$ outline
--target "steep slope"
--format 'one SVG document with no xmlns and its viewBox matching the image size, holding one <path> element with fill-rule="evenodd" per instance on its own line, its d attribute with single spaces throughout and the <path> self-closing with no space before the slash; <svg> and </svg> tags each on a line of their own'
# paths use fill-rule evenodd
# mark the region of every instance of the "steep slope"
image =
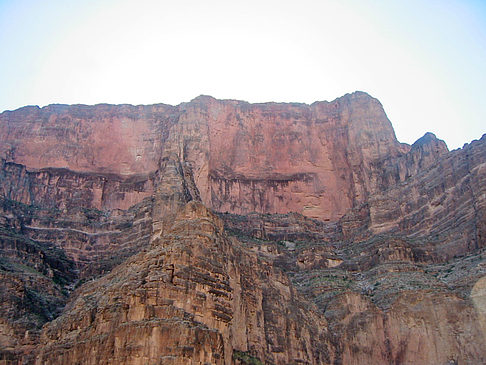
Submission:
<svg viewBox="0 0 486 365">
<path fill-rule="evenodd" d="M 145 198 L 140 189 L 150 195 L 151 189 L 148 176 L 160 168 L 160 156 L 170 156 L 193 172 L 195 184 L 204 203 L 216 211 L 242 214 L 251 212 L 274 213 L 298 212 L 310 217 L 335 220 L 356 204 L 365 200 L 377 187 L 371 177 L 374 164 L 387 158 L 397 157 L 410 148 L 398 143 L 391 125 L 380 103 L 366 93 L 356 92 L 330 102 L 319 102 L 311 105 L 299 104 L 251 104 L 244 102 L 227 100 L 221 101 L 210 97 L 202 96 L 176 107 L 162 105 L 146 106 L 71 106 L 55 105 L 42 108 L 28 107 L 0 114 L 0 133 L 3 137 L 0 152 L 3 159 L 26 166 L 30 169 L 57 168 L 93 173 L 113 174 L 126 176 L 137 175 L 142 187 L 125 191 L 130 203 L 134 204 Z M 128 207 L 125 199 L 108 201 L 108 208 Z M 97 205 L 105 205 L 98 186 L 96 199 L 102 199 Z"/>
<path fill-rule="evenodd" d="M 437 260 L 445 260 L 486 246 L 486 135 L 479 140 L 466 145 L 463 149 L 440 155 L 442 157 L 402 182 L 389 186 L 387 190 L 374 194 L 368 199 L 366 209 L 369 216 L 366 228 L 373 234 L 392 232 L 409 235 L 413 237 L 426 237 L 437 247 L 432 249 Z M 428 143 L 434 145 L 436 140 L 432 138 Z M 410 153 L 414 153 L 414 145 Z"/>
<path fill-rule="evenodd" d="M 329 361 L 325 335 L 326 321 L 315 314 L 309 304 L 304 304 L 283 274 L 273 268 L 271 264 L 242 249 L 237 241 L 228 239 L 224 234 L 222 222 L 200 203 L 190 202 L 180 211 L 172 225 L 160 238 L 154 240 L 150 248 L 136 255 L 101 279 L 83 287 L 65 314 L 49 324 L 44 331 L 42 350 L 37 362 L 41 364 L 71 364 L 80 362 L 88 364 L 131 364 L 144 363 L 189 364 L 196 363 L 231 364 L 235 358 L 249 352 L 256 359 L 272 363 L 323 363 Z"/>
<path fill-rule="evenodd" d="M 134 256 L 101 279 L 83 286 L 63 315 L 50 323 L 44 329 L 37 364 L 142 364 L 146 363 L 183 364 L 209 363 L 214 364 L 248 363 L 289 364 L 372 364 L 424 364 L 457 361 L 461 363 L 481 363 L 486 360 L 479 314 L 471 302 L 445 290 L 429 289 L 401 290 L 386 310 L 352 287 L 334 295 L 320 314 L 313 304 L 305 300 L 275 263 L 277 256 L 271 253 L 259 254 L 236 240 L 225 236 L 222 222 L 200 203 L 190 202 L 180 210 L 173 222 L 160 237 L 154 240 L 150 248 Z"/>
<path fill-rule="evenodd" d="M 38 343 L 40 331 L 42 325 L 58 316 L 68 300 L 68 288 L 74 284 L 76 278 L 75 263 L 67 258 L 62 249 L 58 248 L 50 242 L 40 243 L 31 239 L 22 232 L 22 221 L 28 214 L 28 208 L 21 203 L 0 199 L 0 281 L 0 359 L 14 361 L 18 355 L 28 357 Z"/>
<path fill-rule="evenodd" d="M 27 171 L 25 167 L 14 163 L 3 163 L 0 172 L 0 263 L 0 274 L 3 284 L 0 290 L 1 303 L 0 360 L 10 360 L 16 364 L 18 356 L 28 359 L 30 353 L 37 343 L 41 326 L 59 315 L 75 285 L 107 272 L 149 243 L 152 228 L 151 219 L 152 200 L 148 198 L 126 210 L 99 210 L 98 201 L 92 191 L 105 184 L 105 201 L 121 201 L 116 197 L 124 195 L 123 186 L 133 186 L 134 182 L 116 181 L 98 175 L 60 170 Z"/>
<path fill-rule="evenodd" d="M 310 217 L 322 219 L 336 219 L 358 202 L 363 201 L 375 188 L 369 178 L 371 162 L 399 155 L 409 147 L 399 144 L 380 103 L 365 93 L 353 93 L 330 102 L 316 103 L 310 106 L 302 104 L 252 104 L 236 101 L 221 101 L 208 97 L 201 96 L 179 107 L 181 115 L 175 137 L 169 140 L 175 145 L 170 149 L 191 168 L 203 203 L 217 211 L 243 214 L 251 212 L 276 213 L 298 212 Z"/>
<path fill-rule="evenodd" d="M 0 151 L 2 158 L 36 169 L 47 168 L 64 168 L 76 171 L 110 173 L 126 175 L 137 174 L 146 174 L 156 169 L 157 160 L 161 150 L 166 132 L 177 117 L 174 107 L 161 104 L 149 106 L 114 105 L 100 104 L 95 106 L 54 104 L 41 108 L 34 106 L 25 107 L 14 111 L 6 111 L 0 115 L 0 133 L 2 140 Z"/>
<path fill-rule="evenodd" d="M 450 153 L 445 143 L 429 133 L 410 146 L 399 143 L 379 101 L 358 91 L 329 102 L 308 104 L 252 104 L 203 96 L 177 106 L 138 106 L 120 105 L 28 107 L 0 114 L 1 275 L 5 283 L 1 290 L 0 360 L 6 363 L 171 364 L 364 364 L 485 363 L 486 324 L 486 265 L 486 137 Z"/>
</svg>

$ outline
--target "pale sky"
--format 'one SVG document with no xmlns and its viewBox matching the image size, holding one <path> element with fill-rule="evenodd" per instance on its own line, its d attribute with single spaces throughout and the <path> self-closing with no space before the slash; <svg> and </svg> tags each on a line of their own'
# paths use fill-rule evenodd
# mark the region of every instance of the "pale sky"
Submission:
<svg viewBox="0 0 486 365">
<path fill-rule="evenodd" d="M 486 134 L 486 0 L 402 0 L 338 0 L 334 1 L 274 0 L 174 0 L 168 1 L 88 0 L 78 1 L 0 0 L 0 111 L 12 110 L 25 105 L 119 103 L 140 104 L 165 103 L 175 105 L 205 94 L 224 99 L 238 99 L 253 102 L 313 102 L 319 100 L 332 100 L 354 90 L 366 91 L 381 101 L 400 141 L 411 144 L 429 130 L 446 141 L 451 150 Z"/>
</svg>

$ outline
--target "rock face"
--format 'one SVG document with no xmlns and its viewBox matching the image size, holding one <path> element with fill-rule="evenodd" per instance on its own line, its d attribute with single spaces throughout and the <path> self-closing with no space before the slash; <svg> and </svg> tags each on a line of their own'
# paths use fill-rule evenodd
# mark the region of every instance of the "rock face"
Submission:
<svg viewBox="0 0 486 365">
<path fill-rule="evenodd" d="M 308 104 L 252 104 L 203 96 L 177 106 L 54 105 L 42 108 L 28 107 L 0 114 L 0 276 L 5 285 L 0 288 L 0 362 L 7 364 L 361 364 L 473 364 L 486 362 L 486 318 L 484 282 L 486 271 L 486 137 L 450 153 L 444 143 L 429 132 L 411 146 L 399 143 L 379 101 L 360 91 L 330 102 Z"/>
<path fill-rule="evenodd" d="M 93 107 L 84 105 L 50 105 L 44 108 L 29 106 L 11 112 L 7 111 L 1 114 L 0 133 L 2 137 L 1 153 L 3 158 L 37 169 L 48 167 L 55 168 L 64 168 L 76 171 L 111 173 L 126 175 L 141 173 L 145 174 L 156 169 L 157 162 L 166 132 L 177 117 L 173 107 L 165 105 L 139 106 L 121 105 L 117 106 L 102 104 Z"/>
<path fill-rule="evenodd" d="M 199 97 L 182 108 L 184 127 L 178 132 L 180 149 L 185 152 L 183 158 L 191 167 L 203 202 L 217 211 L 244 214 L 251 212 L 272 213 L 298 212 L 310 217 L 321 219 L 336 219 L 357 202 L 363 201 L 374 188 L 369 179 L 367 167 L 374 161 L 389 156 L 396 156 L 405 148 L 397 142 L 392 128 L 379 102 L 363 93 L 355 93 L 331 102 L 314 103 L 310 106 L 299 104 L 251 104 L 234 101 L 219 101 L 209 97 Z"/>
<path fill-rule="evenodd" d="M 180 364 L 193 363 L 231 364 L 234 351 L 249 352 L 263 361 L 275 363 L 321 363 L 327 361 L 328 351 L 325 338 L 325 320 L 306 308 L 286 277 L 269 263 L 261 262 L 255 254 L 241 249 L 237 241 L 228 239 L 223 232 L 223 223 L 200 203 L 190 202 L 182 209 L 171 226 L 161 237 L 154 240 L 150 248 L 133 257 L 93 284 L 84 286 L 67 315 L 71 318 L 60 317 L 47 327 L 43 335 L 44 347 L 38 358 L 38 364 L 70 364 L 82 361 L 87 364 L 154 363 Z"/>
<path fill-rule="evenodd" d="M 50 168 L 62 168 L 78 172 L 110 173 L 124 176 L 141 175 L 148 176 L 158 170 L 161 156 L 182 163 L 191 171 L 203 203 L 216 211 L 244 214 L 251 212 L 272 213 L 298 212 L 310 217 L 321 219 L 337 219 L 356 203 L 364 201 L 376 188 L 370 176 L 373 162 L 397 156 L 410 147 L 397 143 L 393 129 L 380 103 L 366 94 L 358 92 L 329 102 L 319 102 L 311 105 L 297 104 L 252 104 L 236 101 L 222 101 L 203 96 L 176 107 L 160 105 L 142 107 L 98 105 L 94 107 L 53 105 L 44 108 L 28 107 L 0 115 L 0 132 L 4 137 L 0 151 L 3 159 L 37 169 Z M 130 203 L 140 202 L 144 196 L 125 191 Z M 123 200 L 119 205 L 113 203 L 107 208 L 128 207 Z M 150 183 L 145 183 L 143 190 L 150 193 Z M 137 177 L 140 184 L 149 178 Z"/>
<path fill-rule="evenodd" d="M 346 292 L 334 296 L 323 314 L 300 296 L 284 273 L 274 266 L 275 255 L 259 255 L 224 234 L 223 223 L 199 203 L 190 202 L 180 211 L 171 227 L 146 250 L 134 256 L 101 279 L 83 287 L 64 315 L 44 327 L 41 351 L 37 359 L 37 364 L 69 364 L 81 362 L 88 364 L 128 364 L 149 363 L 188 364 L 199 363 L 232 364 L 242 357 L 252 359 L 242 363 L 312 364 L 335 363 L 357 364 L 368 363 L 445 363 L 451 359 L 466 363 L 485 360 L 481 328 L 477 325 L 478 315 L 473 306 L 455 295 L 430 290 L 404 291 L 385 312 L 361 293 Z"/>
<path fill-rule="evenodd" d="M 430 164 L 425 168 L 419 168 L 418 173 L 393 186 L 382 192 L 373 195 L 368 201 L 369 217 L 368 227 L 374 234 L 392 231 L 409 234 L 416 237 L 427 236 L 441 242 L 437 254 L 445 260 L 485 246 L 486 242 L 486 147 L 486 136 L 479 141 L 475 141 L 460 150 L 440 154 L 435 164 Z M 437 140 L 431 139 L 428 146 L 420 146 L 424 151 L 436 150 Z M 413 157 L 415 145 L 413 145 L 410 152 L 413 162 L 418 160 Z M 417 142 L 422 141 L 426 136 Z"/>
</svg>

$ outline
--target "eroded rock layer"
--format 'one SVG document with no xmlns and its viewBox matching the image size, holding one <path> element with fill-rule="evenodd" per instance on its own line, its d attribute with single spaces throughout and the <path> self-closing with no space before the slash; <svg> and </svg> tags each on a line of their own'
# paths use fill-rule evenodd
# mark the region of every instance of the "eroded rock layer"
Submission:
<svg viewBox="0 0 486 365">
<path fill-rule="evenodd" d="M 92 284 L 85 285 L 65 317 L 59 317 L 44 329 L 43 350 L 38 359 L 38 363 L 70 364 L 78 360 L 79 353 L 92 354 L 83 360 L 88 364 L 153 363 L 189 364 L 194 363 L 230 364 L 234 350 L 251 353 L 263 361 L 274 363 L 320 363 L 328 361 L 329 351 L 326 344 L 326 322 L 303 303 L 285 275 L 252 253 L 242 249 L 236 240 L 230 240 L 224 234 L 222 222 L 199 203 L 192 202 L 184 207 L 164 235 L 153 241 L 150 248 L 131 258 L 108 275 Z"/>
<path fill-rule="evenodd" d="M 203 96 L 176 107 L 161 105 L 135 107 L 124 105 L 71 106 L 55 105 L 42 108 L 28 107 L 0 115 L 0 132 L 3 137 L 0 153 L 5 160 L 22 164 L 32 169 L 61 168 L 75 171 L 148 176 L 159 169 L 161 155 L 182 162 L 193 172 L 194 181 L 205 204 L 216 211 L 243 214 L 251 212 L 274 213 L 298 212 L 317 219 L 337 219 L 358 202 L 362 202 L 378 188 L 372 178 L 373 163 L 401 155 L 410 148 L 397 142 L 391 125 L 380 103 L 365 93 L 357 92 L 329 102 L 318 102 L 311 105 L 299 104 L 251 104 L 239 101 L 221 100 Z M 127 207 L 128 202 L 135 204 L 145 197 L 139 191 L 150 192 L 150 186 L 139 176 L 137 194 L 127 191 L 125 199 L 111 201 L 110 208 Z M 93 193 L 98 194 L 101 189 L 98 185 Z"/>
<path fill-rule="evenodd" d="M 379 101 L 359 91 L 330 102 L 306 104 L 252 104 L 203 96 L 177 106 L 138 106 L 120 105 L 28 107 L 0 114 L 0 205 L 0 276 L 4 284 L 0 289 L 0 361 L 6 364 L 470 364 L 486 363 L 486 240 L 486 136 L 450 153 L 444 143 L 429 132 L 411 146 L 399 143 Z"/>
</svg>

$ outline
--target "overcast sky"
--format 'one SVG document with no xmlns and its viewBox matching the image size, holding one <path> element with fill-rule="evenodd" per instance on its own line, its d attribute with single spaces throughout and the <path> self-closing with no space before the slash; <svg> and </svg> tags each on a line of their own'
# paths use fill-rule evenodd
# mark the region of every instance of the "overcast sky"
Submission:
<svg viewBox="0 0 486 365">
<path fill-rule="evenodd" d="M 437 1 L 349 0 L 324 1 L 210 0 L 133 1 L 115 0 L 52 1 L 0 0 L 0 110 L 11 110 L 26 105 L 46 105 L 52 103 L 116 103 L 145 104 L 158 103 L 177 104 L 188 101 L 201 94 L 253 102 L 275 101 L 312 103 L 317 100 L 332 100 L 354 90 L 364 90 L 381 101 L 401 142 L 412 143 L 428 131 L 433 132 L 453 149 L 480 137 L 486 130 L 486 0 Z"/>
</svg>

